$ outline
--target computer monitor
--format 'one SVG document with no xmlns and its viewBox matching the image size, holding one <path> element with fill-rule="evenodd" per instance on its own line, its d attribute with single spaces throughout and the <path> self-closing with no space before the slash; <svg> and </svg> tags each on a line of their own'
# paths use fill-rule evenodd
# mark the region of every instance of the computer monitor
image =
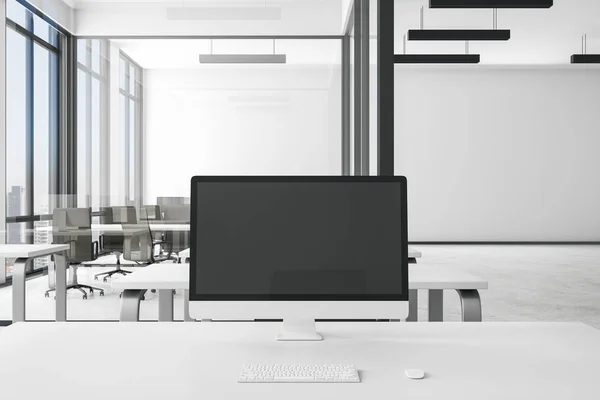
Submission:
<svg viewBox="0 0 600 400">
<path fill-rule="evenodd" d="M 190 315 L 196 319 L 283 319 L 283 330 L 278 340 L 321 340 L 315 329 L 315 319 L 405 319 L 408 314 L 407 193 L 405 177 L 314 177 L 193 177 L 191 191 L 190 288 Z"/>
</svg>

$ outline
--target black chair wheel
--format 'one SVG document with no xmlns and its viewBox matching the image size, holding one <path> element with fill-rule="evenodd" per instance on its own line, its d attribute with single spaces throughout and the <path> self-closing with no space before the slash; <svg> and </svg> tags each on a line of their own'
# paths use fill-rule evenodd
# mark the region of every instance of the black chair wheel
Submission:
<svg viewBox="0 0 600 400">
<path fill-rule="evenodd" d="M 48 298 L 49 298 L 49 293 L 45 293 L 45 297 Z"/>
<path fill-rule="evenodd" d="M 101 291 L 100 294 L 100 296 L 104 296 L 104 291 Z"/>
<path fill-rule="evenodd" d="M 89 297 L 87 295 L 83 295 L 83 299 L 85 300 Z"/>
<path fill-rule="evenodd" d="M 93 289 L 88 289 L 90 290 L 90 294 L 94 294 L 94 293 Z"/>
<path fill-rule="evenodd" d="M 106 278 L 103 278 L 103 282 L 107 282 L 108 277 L 104 277 Z"/>
<path fill-rule="evenodd" d="M 96 277 L 95 275 L 94 280 L 96 280 L 97 282 L 98 278 L 97 275 Z"/>
</svg>

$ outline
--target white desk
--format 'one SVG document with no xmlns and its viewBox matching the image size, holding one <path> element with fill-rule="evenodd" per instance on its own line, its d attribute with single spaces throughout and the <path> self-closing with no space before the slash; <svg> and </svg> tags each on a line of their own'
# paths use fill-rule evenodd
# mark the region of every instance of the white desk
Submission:
<svg viewBox="0 0 600 400">
<path fill-rule="evenodd" d="M 159 292 L 159 321 L 173 321 L 173 290 L 185 290 L 184 299 L 185 308 L 184 315 L 186 320 L 190 320 L 188 310 L 189 270 L 189 264 L 158 263 L 148 266 L 112 282 L 112 289 L 123 290 L 120 321 L 138 321 L 140 301 L 146 290 L 155 289 Z M 482 321 L 481 303 L 478 290 L 488 289 L 488 282 L 458 268 L 444 265 L 439 266 L 422 264 L 417 265 L 409 264 L 409 288 L 411 293 L 415 293 L 419 290 L 428 290 L 430 294 L 429 315 L 429 321 L 443 321 L 443 290 L 456 290 L 461 300 L 463 315 L 463 321 Z M 417 299 L 410 297 L 410 313 L 411 319 L 416 321 Z"/>
<path fill-rule="evenodd" d="M 408 250 L 408 257 L 416 262 L 416 259 L 422 257 L 422 253 L 419 251 L 415 249 L 409 247 Z M 186 259 L 190 257 L 190 249 L 186 249 L 178 253 L 178 258 L 181 260 L 185 261 Z"/>
<path fill-rule="evenodd" d="M 278 323 L 160 323 L 128 324 L 102 323 L 19 323 L 0 331 L 0 371 L 3 399 L 81 400 L 127 399 L 164 400 L 235 399 L 256 400 L 363 399 L 526 400 L 597 400 L 599 395 L 598 362 L 600 358 L 600 331 L 579 323 L 484 323 L 478 324 L 318 323 L 317 328 L 326 339 L 321 342 L 278 342 L 273 340 L 281 327 Z M 236 384 L 241 365 L 248 363 L 351 363 L 357 366 L 362 382 L 357 384 Z M 421 368 L 427 373 L 426 380 L 414 381 L 404 377 L 404 368 Z M 87 362 L 80 366 L 72 364 L 81 355 L 83 345 Z M 93 345 L 110 342 L 109 346 Z"/>
<path fill-rule="evenodd" d="M 9 258 L 17 258 L 13 267 L 12 289 L 13 299 L 13 322 L 25 321 L 26 317 L 26 264 L 31 260 L 37 258 L 65 252 L 70 249 L 70 245 L 66 244 L 61 245 L 29 244 L 2 244 L 0 247 L 0 257 Z M 56 321 L 66 321 L 66 272 L 67 268 L 66 263 L 56 261 Z"/>
<path fill-rule="evenodd" d="M 150 223 L 149 226 L 151 231 L 174 231 L 189 232 L 190 228 L 190 224 L 179 224 L 157 223 Z M 123 233 L 123 228 L 121 224 L 92 224 L 91 229 L 93 231 L 101 233 Z M 41 232 L 52 232 L 54 227 L 50 226 L 36 227 L 35 230 Z M 144 223 L 139 223 L 136 230 L 146 230 L 148 226 Z M 136 224 L 126 224 L 133 229 Z M 90 232 L 85 230 L 78 230 L 83 233 Z"/>
</svg>

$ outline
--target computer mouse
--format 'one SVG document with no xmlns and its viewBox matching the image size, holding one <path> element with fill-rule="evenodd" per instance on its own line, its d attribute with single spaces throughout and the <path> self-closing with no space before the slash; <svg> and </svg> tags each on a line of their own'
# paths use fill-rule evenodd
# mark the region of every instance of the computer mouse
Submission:
<svg viewBox="0 0 600 400">
<path fill-rule="evenodd" d="M 423 379 L 425 375 L 424 371 L 423 371 L 419 369 L 405 369 L 405 373 L 408 378 L 411 379 Z"/>
</svg>

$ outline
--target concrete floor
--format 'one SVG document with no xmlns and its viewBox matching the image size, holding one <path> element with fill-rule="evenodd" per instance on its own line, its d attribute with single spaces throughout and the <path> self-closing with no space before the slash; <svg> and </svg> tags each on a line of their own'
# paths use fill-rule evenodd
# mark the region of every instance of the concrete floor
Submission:
<svg viewBox="0 0 600 400">
<path fill-rule="evenodd" d="M 600 329 L 600 246 L 459 246 L 419 245 L 414 247 L 424 254 L 418 263 L 458 266 L 489 281 L 489 290 L 481 292 L 484 321 L 581 321 Z M 118 320 L 120 301 L 117 292 L 111 292 L 109 284 L 93 280 L 93 274 L 110 268 L 86 267 L 79 270 L 80 281 L 105 288 L 106 296 L 93 295 L 87 300 L 83 300 L 78 292 L 70 292 L 68 296 L 68 318 L 74 320 Z M 47 286 L 47 277 L 41 277 L 27 281 L 27 319 L 50 320 L 54 317 L 54 299 L 43 297 Z M 456 293 L 448 291 L 444 295 L 444 313 L 446 321 L 460 321 L 460 305 Z M 145 320 L 156 320 L 158 315 L 157 294 L 149 294 L 141 307 L 141 318 Z M 11 287 L 0 289 L 0 320 L 11 320 Z M 427 294 L 419 293 L 420 320 L 426 320 Z M 175 300 L 175 318 L 182 319 L 183 294 L 177 293 Z"/>
</svg>

